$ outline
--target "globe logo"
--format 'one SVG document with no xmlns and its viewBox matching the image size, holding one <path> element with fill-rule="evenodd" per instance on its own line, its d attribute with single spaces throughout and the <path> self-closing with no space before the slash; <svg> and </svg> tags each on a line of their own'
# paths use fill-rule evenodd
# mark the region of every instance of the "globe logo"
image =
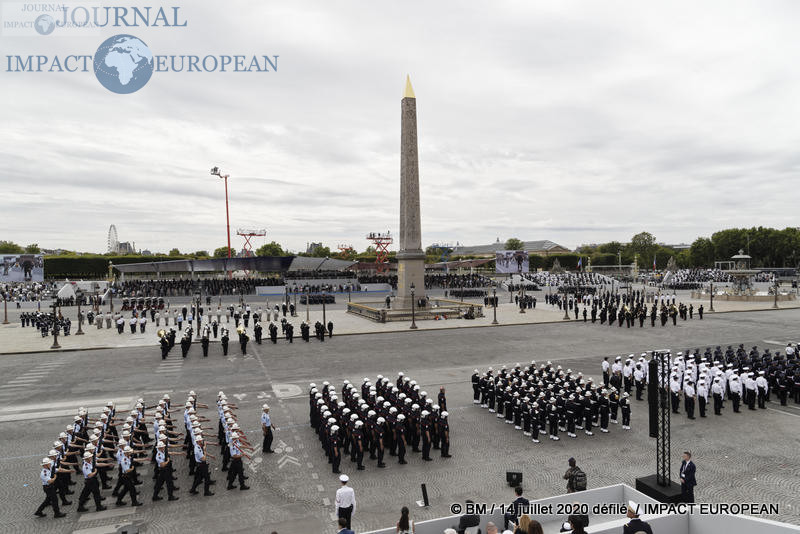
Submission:
<svg viewBox="0 0 800 534">
<path fill-rule="evenodd" d="M 42 35 L 48 35 L 53 32 L 56 26 L 54 19 L 50 15 L 46 14 L 43 14 L 38 16 L 35 20 L 34 25 L 35 30 Z"/>
<path fill-rule="evenodd" d="M 129 94 L 137 91 L 146 85 L 152 75 L 154 69 L 152 53 L 145 43 L 132 35 L 120 34 L 109 38 L 101 44 L 94 55 L 93 66 L 95 74 L 99 82 L 107 89 L 118 94 Z"/>
</svg>

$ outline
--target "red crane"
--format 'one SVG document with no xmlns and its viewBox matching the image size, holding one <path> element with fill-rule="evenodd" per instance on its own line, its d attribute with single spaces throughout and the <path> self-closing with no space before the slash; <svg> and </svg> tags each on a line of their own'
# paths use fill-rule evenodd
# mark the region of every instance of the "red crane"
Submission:
<svg viewBox="0 0 800 534">
<path fill-rule="evenodd" d="M 366 239 L 374 243 L 376 251 L 376 270 L 379 274 L 388 272 L 389 268 L 388 261 L 389 253 L 388 248 L 393 242 L 393 238 L 388 231 L 384 233 L 371 233 L 366 236 Z"/>
</svg>

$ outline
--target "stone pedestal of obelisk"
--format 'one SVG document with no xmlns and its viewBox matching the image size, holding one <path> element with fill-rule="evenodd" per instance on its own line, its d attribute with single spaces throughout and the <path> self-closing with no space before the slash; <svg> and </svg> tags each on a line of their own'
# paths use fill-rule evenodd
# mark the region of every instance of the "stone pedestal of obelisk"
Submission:
<svg viewBox="0 0 800 534">
<path fill-rule="evenodd" d="M 410 80 L 407 76 L 404 95 L 401 101 L 401 177 L 400 200 L 400 235 L 399 250 L 397 254 L 398 266 L 398 286 L 395 307 L 399 309 L 410 309 L 412 305 L 411 285 L 414 284 L 414 299 L 418 300 L 425 297 L 424 270 L 425 255 L 421 243 L 419 178 L 417 138 L 416 101 Z"/>
</svg>

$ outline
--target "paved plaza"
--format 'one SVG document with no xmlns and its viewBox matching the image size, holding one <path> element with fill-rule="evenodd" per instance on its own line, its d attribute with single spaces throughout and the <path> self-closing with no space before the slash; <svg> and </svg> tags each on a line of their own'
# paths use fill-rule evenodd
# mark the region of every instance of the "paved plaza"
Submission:
<svg viewBox="0 0 800 534">
<path fill-rule="evenodd" d="M 336 294 L 336 303 L 326 306 L 324 313 L 321 305 L 304 306 L 298 302 L 296 318 L 287 317 L 295 326 L 295 336 L 299 337 L 299 324 L 307 318 L 312 326 L 317 321 L 334 321 L 334 334 L 343 335 L 388 333 L 408 331 L 408 322 L 376 323 L 346 312 L 348 294 Z M 77 329 L 77 307 L 61 307 L 61 313 L 72 320 L 72 335 L 59 337 L 59 343 L 64 350 L 151 346 L 157 341 L 155 334 L 159 327 L 149 318 L 145 333 L 130 334 L 127 320 L 122 335 L 114 329 L 99 329 L 84 322 L 85 336 L 74 336 Z M 498 292 L 499 304 L 496 317 L 500 326 L 566 322 L 563 310 L 545 303 L 546 288 L 532 293 L 537 299 L 537 307 L 521 313 L 515 304 L 510 303 L 509 293 L 504 290 Z M 21 312 L 37 310 L 36 303 L 23 303 L 20 309 L 8 308 L 10 325 L 0 325 L 0 331 L 7 342 L 0 344 L 0 354 L 20 352 L 35 352 L 50 348 L 53 338 L 44 338 L 32 328 L 21 328 L 18 317 Z M 473 320 L 455 319 L 418 321 L 417 326 L 423 330 L 459 329 L 491 326 L 494 317 L 492 308 L 484 308 L 484 316 Z M 773 302 L 737 302 L 715 301 L 715 313 L 770 310 Z M 260 307 L 265 310 L 282 301 L 275 297 L 258 297 L 250 295 L 246 300 L 254 311 Z M 676 296 L 679 301 L 697 308 L 702 304 L 708 316 L 709 301 L 691 298 L 691 291 L 677 291 Z M 352 296 L 353 302 L 368 302 L 377 307 L 383 307 L 380 296 L 357 294 Z M 172 310 L 191 305 L 189 297 L 173 297 L 168 300 Z M 780 309 L 800 308 L 800 300 L 780 302 Z M 239 301 L 229 297 L 222 297 L 222 307 L 239 305 Z M 226 326 L 233 332 L 233 319 L 228 323 L 223 313 L 221 326 Z M 483 305 L 483 300 L 466 298 L 464 303 Z M 215 297 L 208 309 L 215 311 L 219 302 Z M 444 293 L 440 290 L 431 292 L 432 297 L 440 297 Z M 44 301 L 40 309 L 47 311 L 49 302 Z M 120 311 L 120 303 L 118 298 L 115 302 L 115 310 Z M 121 312 L 126 319 L 130 318 L 130 311 Z M 251 321 L 248 332 L 252 340 L 253 334 Z M 575 321 L 574 313 L 570 312 L 570 321 Z M 648 317 L 645 328 L 651 328 Z M 170 327 L 178 329 L 171 320 Z M 106 304 L 104 312 L 110 308 Z M 699 319 L 696 313 L 694 321 Z M 218 346 L 214 350 L 220 351 Z"/>
<path fill-rule="evenodd" d="M 787 341 L 800 341 L 800 309 L 707 315 L 705 320 L 679 321 L 677 327 L 614 328 L 563 322 L 502 327 L 337 336 L 323 342 L 251 345 L 245 358 L 233 342 L 227 359 L 216 349 L 205 359 L 196 343 L 185 361 L 177 348 L 162 362 L 153 331 L 144 334 L 148 346 L 3 355 L 0 359 L 0 473 L 4 520 L 0 532 L 113 532 L 117 525 L 138 525 L 141 532 L 335 532 L 332 503 L 338 483 L 308 422 L 307 383 L 328 380 L 338 389 L 345 378 L 356 381 L 381 374 L 393 378 L 402 370 L 433 395 L 441 384 L 447 388 L 453 458 L 423 463 L 419 454 L 411 453 L 408 465 L 400 466 L 389 456 L 387 469 L 377 470 L 374 461 L 364 460 L 368 470 L 359 473 L 346 458 L 341 469 L 350 475 L 358 503 L 353 525 L 356 532 L 395 525 L 400 507 L 408 504 L 416 521 L 450 514 L 448 505 L 470 498 L 478 502 L 510 502 L 513 494 L 504 482 L 506 470 L 523 471 L 526 496 L 534 499 L 564 492 L 566 459 L 573 455 L 587 474 L 590 487 L 624 482 L 632 485 L 635 477 L 655 472 L 655 442 L 647 436 L 646 404 L 634 401 L 631 432 L 612 424 L 610 433 L 536 444 L 473 403 L 469 378 L 474 368 L 548 360 L 599 379 L 601 358 L 669 347 L 673 350 L 740 343 L 781 350 Z M 76 514 L 76 493 L 64 519 L 32 517 L 43 496 L 38 478 L 38 463 L 78 406 L 87 406 L 92 416 L 110 399 L 125 409 L 140 395 L 150 404 L 167 391 L 178 404 L 194 388 L 201 402 L 212 404 L 219 389 L 238 405 L 239 420 L 251 441 L 260 443 L 260 404 L 270 403 L 276 432 L 273 455 L 256 454 L 246 466 L 251 491 L 226 490 L 218 459 L 212 463 L 215 497 L 190 496 L 186 460 L 178 459 L 176 468 L 179 501 L 152 503 L 151 467 L 143 468 L 142 508 L 109 506 L 107 512 Z M 800 439 L 800 406 L 779 407 L 773 401 L 766 410 L 733 414 L 728 407 L 723 416 L 692 421 L 674 415 L 672 429 L 673 477 L 679 464 L 681 450 L 692 449 L 698 467 L 696 496 L 699 502 L 763 502 L 780 504 L 779 520 L 800 525 L 800 463 L 796 460 Z M 417 508 L 421 482 L 427 484 L 431 507 Z M 10 327 L 0 330 L 3 349 L 8 352 Z M 26 335 L 41 340 L 30 328 Z"/>
</svg>

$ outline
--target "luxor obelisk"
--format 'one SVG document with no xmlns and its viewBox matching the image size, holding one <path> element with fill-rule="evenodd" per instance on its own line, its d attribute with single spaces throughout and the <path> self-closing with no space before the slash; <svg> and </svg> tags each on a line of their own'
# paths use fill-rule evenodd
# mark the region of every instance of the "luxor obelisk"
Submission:
<svg viewBox="0 0 800 534">
<path fill-rule="evenodd" d="M 407 75 L 405 90 L 401 103 L 401 179 L 400 202 L 400 248 L 397 254 L 398 266 L 398 286 L 395 307 L 399 309 L 410 309 L 412 305 L 411 285 L 415 285 L 414 300 L 425 297 L 424 270 L 425 255 L 421 245 L 419 177 L 417 138 L 416 100 L 410 79 Z"/>
</svg>

